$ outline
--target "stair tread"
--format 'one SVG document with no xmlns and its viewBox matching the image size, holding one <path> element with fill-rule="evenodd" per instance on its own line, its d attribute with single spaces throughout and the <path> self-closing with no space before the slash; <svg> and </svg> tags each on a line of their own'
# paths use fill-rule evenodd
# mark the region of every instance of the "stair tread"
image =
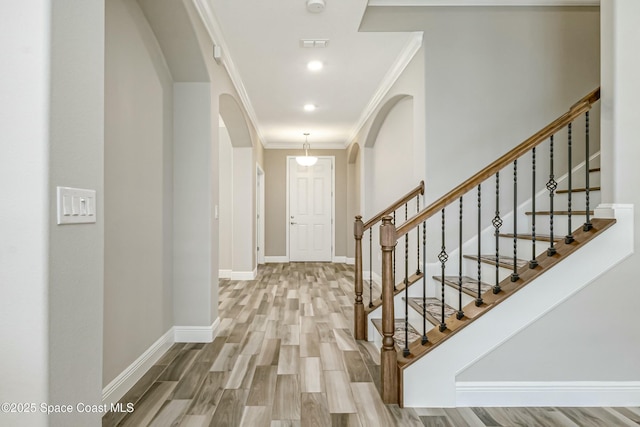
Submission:
<svg viewBox="0 0 640 427">
<path fill-rule="evenodd" d="M 545 241 L 549 242 L 551 239 L 550 240 L 550 235 L 546 234 L 536 234 L 536 240 L 539 241 Z M 516 234 L 518 235 L 514 235 L 519 239 L 532 240 L 532 235 L 530 234 Z M 506 233 L 498 235 L 501 237 L 509 238 L 513 238 L 514 234 L 512 233 Z M 554 236 L 554 241 L 561 241 L 563 237 Z"/>
<path fill-rule="evenodd" d="M 441 310 L 442 304 L 440 300 L 436 298 L 430 297 L 425 299 L 426 306 L 425 313 L 425 318 L 433 325 L 439 325 L 441 321 Z M 423 310 L 423 297 L 409 297 L 409 306 L 410 306 L 419 313 L 422 314 Z M 455 314 L 456 310 L 445 303 L 445 319 Z"/>
<path fill-rule="evenodd" d="M 585 188 L 574 188 L 573 190 L 572 188 L 572 193 L 579 192 L 586 192 L 587 189 Z M 556 193 L 561 194 L 563 194 L 568 193 L 568 189 L 563 189 L 561 190 L 557 190 Z M 601 187 L 597 186 L 599 187 L 590 187 L 589 190 L 592 191 L 600 191 L 601 189 Z"/>
<path fill-rule="evenodd" d="M 503 256 L 499 256 L 498 261 L 499 265 L 508 268 L 513 268 L 514 263 L 513 261 L 513 257 Z M 489 264 L 495 265 L 495 255 L 480 255 L 480 261 Z M 521 259 L 517 259 L 517 267 L 522 268 L 528 265 L 528 261 Z M 470 259 L 477 260 L 479 256 L 475 255 L 464 255 L 465 258 Z"/>
<path fill-rule="evenodd" d="M 586 215 L 587 211 L 581 210 L 573 210 L 571 215 Z M 554 215 L 568 215 L 569 212 L 567 211 L 554 210 Z M 536 215 L 550 215 L 550 211 L 535 211 Z M 524 214 L 528 215 L 532 215 L 534 213 L 529 211 Z M 590 209 L 589 214 L 593 215 L 594 212 Z"/>
<path fill-rule="evenodd" d="M 462 276 L 462 285 L 463 291 L 469 295 L 473 296 L 477 296 L 478 280 L 467 276 Z M 444 280 L 446 285 L 453 287 L 457 289 L 459 285 L 458 280 L 459 280 L 458 276 L 445 276 Z M 493 287 L 489 284 L 484 282 L 480 282 L 481 292 L 482 294 Z M 439 276 L 433 276 L 433 280 L 434 279 L 441 282 L 443 277 Z"/>
<path fill-rule="evenodd" d="M 374 286 L 378 292 L 377 295 L 381 296 L 371 302 L 372 306 L 371 307 L 365 302 L 365 313 L 369 313 L 373 311 L 382 305 L 381 294 L 381 287 L 377 284 L 374 283 Z M 415 283 L 423 277 L 422 273 L 419 274 L 415 273 L 409 277 L 409 286 Z M 405 287 L 404 281 L 402 280 L 396 284 L 396 289 L 394 292 L 394 296 L 404 291 Z M 367 285 L 368 287 L 368 281 L 366 281 Z M 365 292 L 365 298 L 367 296 Z"/>
<path fill-rule="evenodd" d="M 403 349 L 405 346 L 405 320 L 397 317 L 394 321 L 394 340 L 396 345 L 399 349 Z M 408 333 L 409 343 L 410 343 L 421 338 L 422 335 L 409 323 L 408 325 L 409 335 Z M 382 318 L 375 318 L 370 320 L 382 336 Z"/>
</svg>

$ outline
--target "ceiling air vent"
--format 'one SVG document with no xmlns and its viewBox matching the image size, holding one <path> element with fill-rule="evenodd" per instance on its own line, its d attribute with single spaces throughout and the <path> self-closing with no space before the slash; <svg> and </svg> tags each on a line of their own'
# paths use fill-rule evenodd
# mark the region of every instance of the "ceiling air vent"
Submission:
<svg viewBox="0 0 640 427">
<path fill-rule="evenodd" d="M 328 44 L 329 40 L 327 39 L 301 39 L 300 42 L 300 47 L 307 48 L 326 48 Z"/>
</svg>

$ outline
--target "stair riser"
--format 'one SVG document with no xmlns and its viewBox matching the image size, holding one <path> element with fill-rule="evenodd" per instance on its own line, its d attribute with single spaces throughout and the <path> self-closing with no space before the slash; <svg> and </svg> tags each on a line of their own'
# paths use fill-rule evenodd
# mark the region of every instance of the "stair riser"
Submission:
<svg viewBox="0 0 640 427">
<path fill-rule="evenodd" d="M 495 266 L 488 264 L 484 262 L 481 262 L 481 281 L 489 284 L 493 286 L 495 283 Z M 466 275 L 475 279 L 477 278 L 477 261 L 468 259 L 465 259 L 465 267 L 464 271 Z M 512 269 L 508 269 L 503 267 L 499 267 L 498 271 L 499 275 L 499 281 L 501 281 L 508 277 L 513 273 Z"/>
<path fill-rule="evenodd" d="M 445 303 L 453 308 L 458 309 L 459 307 L 459 294 L 457 286 L 453 287 L 445 284 Z M 463 307 L 467 304 L 472 302 L 476 299 L 462 291 L 462 303 Z M 437 298 L 440 299 L 441 293 L 441 282 L 434 280 L 436 288 Z"/>
<path fill-rule="evenodd" d="M 568 234 L 568 215 L 554 215 L 554 236 L 563 236 Z M 550 234 L 550 230 L 549 215 L 536 215 L 536 230 L 541 234 Z M 572 231 L 582 226 L 586 220 L 586 215 L 572 215 Z M 528 229 L 531 229 L 531 218 L 528 216 Z"/>
<path fill-rule="evenodd" d="M 586 192 L 572 192 L 572 209 L 586 210 Z M 568 210 L 568 193 L 557 193 L 554 197 L 554 210 Z M 601 191 L 592 191 L 589 193 L 590 203 L 590 210 L 599 205 L 601 201 Z M 536 210 L 549 210 L 550 203 L 548 198 L 549 197 L 537 200 Z"/>
<path fill-rule="evenodd" d="M 517 257 L 521 259 L 530 260 L 532 257 L 532 240 L 526 239 L 517 239 Z M 513 238 L 501 237 L 500 240 L 500 255 L 505 256 L 513 256 Z M 549 246 L 550 242 L 536 240 L 536 256 L 540 255 L 546 251 Z"/>
</svg>

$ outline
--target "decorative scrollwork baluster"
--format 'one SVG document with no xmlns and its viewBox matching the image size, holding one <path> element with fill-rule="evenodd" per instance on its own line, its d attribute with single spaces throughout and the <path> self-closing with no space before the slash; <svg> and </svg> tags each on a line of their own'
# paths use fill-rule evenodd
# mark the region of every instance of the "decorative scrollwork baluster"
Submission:
<svg viewBox="0 0 640 427">
<path fill-rule="evenodd" d="M 421 274 L 420 265 L 420 224 L 418 224 L 417 228 L 416 226 L 417 232 L 417 264 L 416 275 L 417 275 Z M 420 202 L 419 195 L 417 195 L 416 198 L 416 213 L 420 213 Z"/>
<path fill-rule="evenodd" d="M 445 210 L 443 207 L 442 212 L 442 235 L 441 239 L 442 243 L 441 247 L 441 251 L 438 256 L 438 258 L 441 264 L 441 322 L 438 329 L 442 332 L 448 328 L 445 321 L 445 269 L 446 263 L 448 259 L 448 254 L 446 253 L 445 232 Z"/>
<path fill-rule="evenodd" d="M 495 215 L 492 221 L 492 224 L 495 230 L 494 232 L 495 242 L 495 282 L 493 288 L 493 293 L 498 294 L 501 290 L 499 278 L 499 262 L 500 258 L 499 253 L 499 245 L 500 229 L 503 224 L 503 222 L 500 216 L 500 200 L 499 196 L 500 192 L 500 174 L 498 171 L 496 174 L 496 183 L 495 200 L 496 202 Z"/>
<path fill-rule="evenodd" d="M 427 344 L 428 340 L 426 333 L 426 278 L 427 274 L 426 267 L 426 221 L 424 221 L 422 225 L 423 229 L 423 272 L 424 270 L 423 279 L 423 292 L 422 309 L 423 331 L 422 339 L 421 341 L 422 345 Z"/>
<path fill-rule="evenodd" d="M 519 279 L 519 275 L 517 269 L 517 203 L 517 160 L 515 160 L 514 163 L 513 175 L 514 179 L 513 204 L 513 232 L 514 236 L 513 241 L 513 272 L 511 275 L 511 282 L 515 282 Z"/>
<path fill-rule="evenodd" d="M 589 134 L 590 130 L 589 121 L 589 110 L 585 114 L 585 157 L 586 161 L 585 170 L 585 178 L 586 186 L 585 184 L 586 206 L 586 221 L 583 227 L 583 231 L 590 231 L 593 227 L 593 226 L 590 220 L 590 159 Z"/>
<path fill-rule="evenodd" d="M 557 183 L 554 178 L 554 137 L 555 136 L 551 135 L 550 140 L 550 171 L 549 180 L 546 185 L 547 190 L 549 191 L 550 205 L 550 245 L 547 251 L 547 256 L 552 256 L 556 254 L 556 249 L 554 243 L 554 194 L 557 188 Z"/>
<path fill-rule="evenodd" d="M 483 304 L 482 292 L 481 287 L 481 280 L 482 276 L 481 271 L 481 184 L 479 184 L 477 188 L 477 293 L 475 301 L 475 305 L 478 307 Z"/>
<path fill-rule="evenodd" d="M 459 320 L 464 317 L 464 313 L 462 307 L 462 283 L 463 279 L 462 272 L 462 267 L 463 259 L 462 252 L 463 230 L 463 198 L 462 195 L 459 199 L 459 234 L 458 259 L 459 263 L 458 280 L 458 301 L 459 305 L 458 310 L 455 317 Z"/>
<path fill-rule="evenodd" d="M 373 272 L 372 257 L 372 228 L 369 228 L 369 303 L 368 305 L 370 309 L 374 306 L 372 302 L 372 282 L 373 284 L 372 277 Z"/>
<path fill-rule="evenodd" d="M 536 150 L 535 146 L 532 150 L 532 256 L 529 262 L 529 268 L 533 269 L 537 267 L 538 263 L 536 259 Z"/>
</svg>

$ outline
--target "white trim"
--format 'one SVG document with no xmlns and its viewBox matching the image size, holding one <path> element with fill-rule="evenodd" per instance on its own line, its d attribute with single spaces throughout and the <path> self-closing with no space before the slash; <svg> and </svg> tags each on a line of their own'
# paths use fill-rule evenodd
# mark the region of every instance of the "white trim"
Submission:
<svg viewBox="0 0 640 427">
<path fill-rule="evenodd" d="M 316 156 L 320 159 L 331 159 L 331 179 L 332 183 L 331 192 L 331 226 L 332 230 L 331 235 L 331 259 L 333 259 L 335 255 L 335 217 L 336 219 L 335 210 L 335 156 Z M 290 215 L 290 205 L 289 201 L 290 195 L 290 184 L 289 186 L 290 178 L 289 167 L 291 159 L 295 159 L 296 156 L 286 156 L 286 211 L 285 224 L 289 223 Z M 286 254 L 287 262 L 290 262 L 290 240 L 289 231 L 290 227 L 287 224 L 286 228 Z"/>
<path fill-rule="evenodd" d="M 332 262 L 335 263 L 340 263 L 345 264 L 346 262 L 346 256 L 333 256 L 332 258 Z"/>
<path fill-rule="evenodd" d="M 213 341 L 220 323 L 220 319 L 219 317 L 209 326 L 174 326 L 173 330 L 174 332 L 174 342 L 185 343 L 208 343 Z"/>
<path fill-rule="evenodd" d="M 336 142 L 332 143 L 329 142 L 325 143 L 318 142 L 314 142 L 313 147 L 312 146 L 314 152 L 318 150 L 335 150 L 333 149 L 341 150 L 345 150 L 345 144 L 340 142 Z M 299 149 L 299 143 L 298 145 L 290 143 L 274 142 L 276 143 L 263 144 L 265 148 L 272 149 L 285 149 L 289 150 L 294 149 Z"/>
<path fill-rule="evenodd" d="M 516 382 L 501 381 L 497 382 L 456 382 L 456 405 L 466 407 L 470 406 L 489 407 L 499 406 L 504 407 L 560 406 L 573 407 L 582 407 L 595 406 L 599 407 L 622 406 L 637 406 L 640 401 L 640 381 L 569 381 L 547 382 Z"/>
<path fill-rule="evenodd" d="M 348 147 L 355 139 L 358 133 L 370 117 L 382 102 L 385 96 L 398 79 L 402 73 L 414 57 L 422 45 L 423 41 L 423 32 L 413 32 L 409 40 L 400 53 L 396 60 L 382 80 L 380 85 L 363 111 L 350 133 L 342 148 Z"/>
<path fill-rule="evenodd" d="M 288 263 L 289 261 L 289 257 L 287 256 L 265 256 L 265 263 Z"/>
<path fill-rule="evenodd" d="M 102 403 L 110 405 L 119 401 L 142 377 L 163 355 L 175 342 L 174 328 L 171 328 L 155 342 L 139 357 L 106 386 L 102 391 Z"/>
<path fill-rule="evenodd" d="M 252 271 L 232 271 L 231 274 L 231 280 L 254 280 L 257 276 L 257 268 Z"/>
<path fill-rule="evenodd" d="M 220 46 L 222 51 L 222 62 L 229 76 L 232 83 L 235 88 L 242 103 L 246 113 L 252 123 L 260 141 L 261 141 L 266 149 L 266 141 L 259 125 L 255 111 L 248 95 L 246 89 L 233 61 L 228 45 L 225 40 L 219 23 L 216 16 L 206 0 L 192 0 L 195 7 L 214 45 Z"/>
<path fill-rule="evenodd" d="M 218 278 L 221 279 L 230 279 L 232 275 L 232 270 L 224 269 L 220 269 L 219 271 Z"/>
<path fill-rule="evenodd" d="M 345 260 L 345 264 L 350 265 L 355 265 L 355 258 L 345 257 L 346 258 Z"/>
<path fill-rule="evenodd" d="M 393 7 L 438 6 L 463 6 L 467 7 L 474 6 L 512 6 L 516 7 L 525 6 L 600 6 L 600 0 L 369 0 L 367 7 L 382 7 L 386 6 Z"/>
<path fill-rule="evenodd" d="M 256 263 L 259 265 L 265 263 L 265 254 L 264 256 L 265 248 L 265 175 L 264 171 L 260 165 L 256 162 L 256 187 L 260 187 L 260 191 L 256 190 L 256 204 L 258 207 L 256 210 L 256 228 L 255 226 L 256 234 Z"/>
</svg>

